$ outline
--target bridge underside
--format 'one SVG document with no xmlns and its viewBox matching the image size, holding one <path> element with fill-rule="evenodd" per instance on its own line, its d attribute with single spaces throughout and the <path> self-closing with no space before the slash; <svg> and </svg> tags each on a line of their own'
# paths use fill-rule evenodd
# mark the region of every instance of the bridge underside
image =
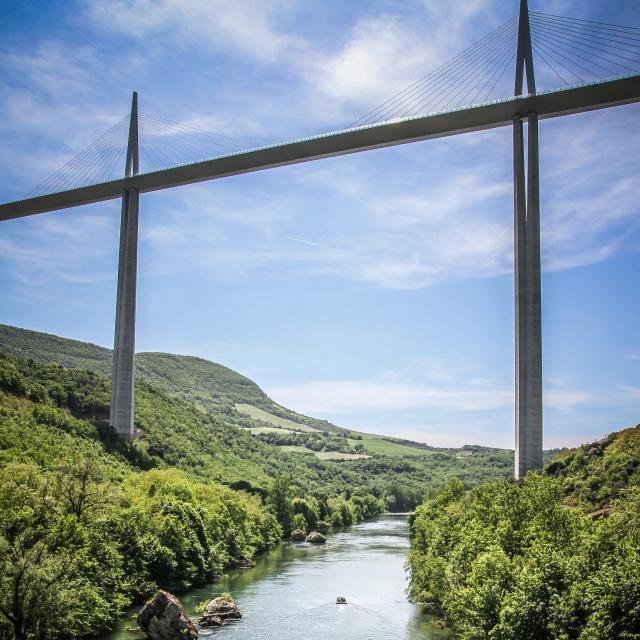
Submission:
<svg viewBox="0 0 640 640">
<path fill-rule="evenodd" d="M 512 98 L 506 100 L 430 115 L 414 117 L 346 130 L 223 156 L 203 161 L 142 174 L 103 183 L 0 205 L 0 221 L 117 198 L 127 189 L 136 189 L 141 193 L 303 162 L 318 159 L 464 133 L 511 125 L 515 116 L 525 117 L 530 113 L 536 113 L 540 119 L 552 118 L 636 102 L 640 101 L 640 75 L 626 77 L 560 90 Z"/>
</svg>

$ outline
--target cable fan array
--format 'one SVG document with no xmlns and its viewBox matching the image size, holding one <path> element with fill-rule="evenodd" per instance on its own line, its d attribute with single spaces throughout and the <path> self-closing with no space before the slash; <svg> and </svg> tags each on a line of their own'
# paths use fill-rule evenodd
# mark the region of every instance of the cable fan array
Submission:
<svg viewBox="0 0 640 640">
<path fill-rule="evenodd" d="M 126 116 L 80 153 L 71 159 L 57 171 L 24 196 L 28 198 L 68 190 L 117 178 L 123 176 L 129 128 L 129 116 Z"/>
<path fill-rule="evenodd" d="M 175 122 L 153 115 L 139 112 L 139 144 L 141 160 L 144 165 L 146 171 L 151 171 L 227 154 L 239 152 L 257 146 L 254 142 L 237 139 L 226 135 L 214 133 L 198 128 Z"/>
<path fill-rule="evenodd" d="M 363 126 L 393 119 L 433 113 L 513 96 L 512 74 L 504 74 L 508 68 L 514 69 L 518 29 L 518 18 L 514 17 L 451 60 L 418 80 L 354 122 L 350 126 Z M 529 13 L 533 54 L 542 64 L 535 65 L 538 89 L 556 87 L 558 79 L 566 86 L 640 72 L 640 28 L 608 24 L 594 21 L 575 19 L 532 11 Z"/>
<path fill-rule="evenodd" d="M 514 70 L 519 21 L 517 17 L 513 17 L 451 60 L 421 78 L 354 122 L 350 126 L 364 126 L 390 120 L 463 107 L 513 95 L 513 75 L 506 70 Z M 640 72 L 640 28 L 609 24 L 530 11 L 530 27 L 538 90 L 546 86 L 557 87 L 557 79 L 565 86 Z M 138 116 L 138 140 L 141 172 L 153 171 L 246 150 L 257 146 L 253 143 L 141 112 Z M 95 184 L 123 177 L 130 116 L 126 116 L 88 147 L 25 196 L 33 197 Z"/>
<path fill-rule="evenodd" d="M 138 141 L 141 172 L 147 172 L 245 150 L 257 145 L 249 142 L 214 133 L 141 112 L 138 116 Z M 124 173 L 130 118 L 126 116 L 103 135 L 30 192 L 25 197 L 35 197 L 122 178 Z"/>
<path fill-rule="evenodd" d="M 507 69 L 515 64 L 515 58 L 518 28 L 518 17 L 513 17 L 488 35 L 469 47 L 456 57 L 427 74 L 371 111 L 352 123 L 351 127 L 367 125 L 392 119 L 445 110 L 489 100 L 499 86 Z"/>
<path fill-rule="evenodd" d="M 532 39 L 532 46 L 534 53 L 557 78 L 565 85 L 580 83 L 640 72 L 640 28 L 613 25 L 594 21 L 568 18 L 554 15 L 530 11 L 530 24 Z"/>
</svg>

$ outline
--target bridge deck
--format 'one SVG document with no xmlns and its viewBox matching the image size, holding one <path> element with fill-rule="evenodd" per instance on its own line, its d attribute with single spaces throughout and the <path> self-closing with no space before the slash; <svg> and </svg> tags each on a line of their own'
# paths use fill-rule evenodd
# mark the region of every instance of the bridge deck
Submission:
<svg viewBox="0 0 640 640">
<path fill-rule="evenodd" d="M 125 178 L 0 205 L 0 220 L 6 220 L 120 197 L 125 188 L 134 188 L 145 192 L 318 159 L 423 140 L 509 125 L 515 116 L 535 112 L 543 119 L 572 114 L 640 101 L 640 75 L 632 75 L 611 80 L 524 96 L 428 115 L 401 119 L 368 126 L 344 130 L 241 152 Z"/>
</svg>

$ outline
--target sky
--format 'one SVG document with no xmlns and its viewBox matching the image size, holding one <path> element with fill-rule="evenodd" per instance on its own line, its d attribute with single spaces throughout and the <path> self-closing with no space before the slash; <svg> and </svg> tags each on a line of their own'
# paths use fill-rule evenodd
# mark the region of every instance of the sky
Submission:
<svg viewBox="0 0 640 640">
<path fill-rule="evenodd" d="M 514 373 L 513 218 L 511 130 L 502 128 L 311 162 L 147 194 L 141 198 L 136 349 L 196 355 L 224 364 L 255 380 L 277 403 L 343 426 L 446 446 L 470 443 L 514 447 Z M 157 0 L 0 2 L 0 202 L 19 199 L 126 115 L 135 89 L 143 112 L 261 145 L 342 128 L 517 14 L 517 0 L 381 0 L 342 2 L 322 0 Z M 544 447 L 572 446 L 640 422 L 640 105 L 630 105 L 540 122 L 543 304 Z M 112 201 L 0 223 L 0 322 L 112 347 L 120 205 Z M 636 0 L 531 0 L 532 10 L 639 27 L 640 5 Z"/>
</svg>

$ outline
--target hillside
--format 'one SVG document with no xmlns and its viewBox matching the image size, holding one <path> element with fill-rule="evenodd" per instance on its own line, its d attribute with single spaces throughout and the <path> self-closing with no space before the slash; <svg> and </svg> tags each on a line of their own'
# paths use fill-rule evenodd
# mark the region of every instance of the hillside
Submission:
<svg viewBox="0 0 640 640">
<path fill-rule="evenodd" d="M 227 420 L 245 426 L 252 426 L 235 408 L 236 404 L 248 404 L 293 422 L 305 424 L 320 430 L 343 431 L 330 423 L 300 415 L 273 402 L 253 381 L 226 367 L 197 357 L 152 352 L 136 354 L 136 377 L 207 412 L 224 415 Z M 96 345 L 53 335 L 0 324 L 0 350 L 24 359 L 32 359 L 45 363 L 56 363 L 68 368 L 89 369 L 110 376 L 112 364 L 112 350 Z"/>
<path fill-rule="evenodd" d="M 522 482 L 494 481 L 467 489 L 457 480 L 450 481 L 443 491 L 417 508 L 412 523 L 412 541 L 409 565 L 411 572 L 409 593 L 414 601 L 423 602 L 462 638 L 492 638 L 496 640 L 518 640 L 564 638 L 604 640 L 640 637 L 640 425 L 610 434 L 596 442 L 559 453 L 543 473 L 528 474 Z"/>
<path fill-rule="evenodd" d="M 623 489 L 633 486 L 640 486 L 640 425 L 607 435 L 597 442 L 589 443 L 575 449 L 566 449 L 559 453 L 545 469 L 546 474 L 562 479 L 568 504 L 590 507 L 601 507 L 609 504 L 618 497 Z"/>
<path fill-rule="evenodd" d="M 511 472 L 512 451 L 475 446 L 459 449 L 437 448 L 405 440 L 357 432 L 293 412 L 275 403 L 251 380 L 226 367 L 200 358 L 160 353 L 141 353 L 136 356 L 136 378 L 141 388 L 146 384 L 170 397 L 194 407 L 228 425 L 250 429 L 249 433 L 266 443 L 283 448 L 290 455 L 295 452 L 297 461 L 305 454 L 305 461 L 297 464 L 310 465 L 309 454 L 323 460 L 332 459 L 350 463 L 357 470 L 360 466 L 365 474 L 378 474 L 385 459 L 393 469 L 406 468 L 408 474 L 415 477 L 409 484 L 414 488 L 437 485 L 452 474 L 471 482 L 482 481 L 497 477 L 508 477 Z M 69 368 L 89 369 L 110 377 L 112 351 L 108 349 L 74 340 L 0 324 L 0 349 L 15 356 L 45 363 L 56 363 Z M 387 458 L 401 458 L 404 462 L 388 461 Z"/>
<path fill-rule="evenodd" d="M 0 330 L 0 638 L 79 637 L 101 634 L 126 607 L 161 587 L 178 591 L 211 582 L 226 569 L 275 544 L 295 526 L 307 531 L 320 525 L 344 526 L 378 514 L 383 508 L 405 512 L 443 487 L 461 496 L 465 487 L 492 481 L 497 493 L 481 504 L 509 506 L 522 489 L 511 481 L 512 451 L 476 446 L 445 450 L 397 439 L 340 429 L 317 428 L 324 423 L 279 408 L 251 381 L 222 366 L 199 359 L 165 354 L 142 354 L 136 386 L 136 440 L 130 444 L 119 440 L 108 427 L 110 351 L 97 346 L 2 326 Z M 593 478 L 636 483 L 637 429 L 574 452 L 562 452 L 547 472 L 567 475 L 563 480 L 545 477 L 552 491 L 533 502 L 535 515 L 552 495 L 571 495 L 577 485 L 593 487 Z M 471 531 L 470 545 L 494 543 L 492 512 L 484 529 L 461 520 L 461 540 Z M 414 555 L 414 567 L 437 568 L 441 565 Z M 430 580 L 427 574 L 416 592 L 422 599 Z M 508 537 L 519 523 L 515 522 L 497 532 Z M 469 550 L 453 556 L 452 572 Z M 526 515 L 529 498 L 512 513 Z M 442 540 L 447 540 L 450 523 L 442 521 Z M 460 514 L 468 513 L 463 499 Z"/>
</svg>

